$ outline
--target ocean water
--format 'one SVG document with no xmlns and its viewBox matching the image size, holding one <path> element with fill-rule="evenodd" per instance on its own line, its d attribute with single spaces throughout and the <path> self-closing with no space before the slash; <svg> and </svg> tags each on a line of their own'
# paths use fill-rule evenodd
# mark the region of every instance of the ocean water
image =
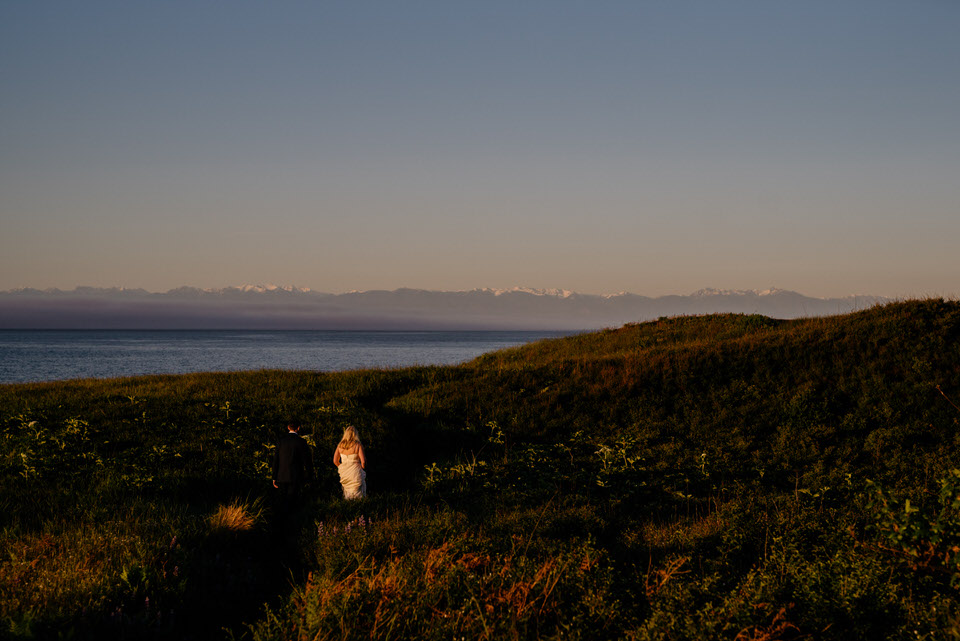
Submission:
<svg viewBox="0 0 960 641">
<path fill-rule="evenodd" d="M 38 331 L 0 330 L 0 383 L 31 382 L 86 378 L 106 378 L 153 374 L 272 369 L 334 371 L 364 368 L 390 368 L 417 365 L 441 365 L 461 363 L 487 352 L 572 333 L 543 331 L 144 331 L 124 330 L 42 330 Z"/>
</svg>

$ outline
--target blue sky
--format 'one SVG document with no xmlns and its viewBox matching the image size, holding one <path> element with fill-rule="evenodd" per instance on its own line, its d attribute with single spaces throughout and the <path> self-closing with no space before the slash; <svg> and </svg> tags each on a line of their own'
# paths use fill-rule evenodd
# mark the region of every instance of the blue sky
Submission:
<svg viewBox="0 0 960 641">
<path fill-rule="evenodd" d="M 441 2 L 215 2 L 4 2 L 0 8 L 0 287 L 125 286 L 161 291 L 181 285 L 212 287 L 250 283 L 289 284 L 331 292 L 408 287 L 454 290 L 518 285 L 589 292 L 686 293 L 705 287 L 794 289 L 815 296 L 863 294 L 910 296 L 960 294 L 960 81 L 960 2 L 935 2 Z"/>
</svg>

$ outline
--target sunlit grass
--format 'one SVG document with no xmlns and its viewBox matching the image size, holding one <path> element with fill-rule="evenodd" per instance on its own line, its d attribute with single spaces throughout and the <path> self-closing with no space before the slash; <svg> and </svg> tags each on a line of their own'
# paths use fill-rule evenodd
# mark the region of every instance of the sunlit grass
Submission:
<svg viewBox="0 0 960 641">
<path fill-rule="evenodd" d="M 220 504 L 214 513 L 209 517 L 208 522 L 211 531 L 215 533 L 226 532 L 239 532 L 250 531 L 256 526 L 263 516 L 262 501 L 258 500 L 247 502 L 235 500 L 228 504 Z"/>
</svg>

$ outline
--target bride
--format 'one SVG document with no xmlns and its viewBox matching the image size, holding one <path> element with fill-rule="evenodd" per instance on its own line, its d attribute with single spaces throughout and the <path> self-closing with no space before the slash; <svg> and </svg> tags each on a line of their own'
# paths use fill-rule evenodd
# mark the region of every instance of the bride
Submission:
<svg viewBox="0 0 960 641">
<path fill-rule="evenodd" d="M 352 425 L 345 428 L 343 436 L 334 453 L 333 462 L 337 466 L 344 493 L 344 499 L 362 498 L 366 496 L 365 454 L 356 429 Z"/>
</svg>

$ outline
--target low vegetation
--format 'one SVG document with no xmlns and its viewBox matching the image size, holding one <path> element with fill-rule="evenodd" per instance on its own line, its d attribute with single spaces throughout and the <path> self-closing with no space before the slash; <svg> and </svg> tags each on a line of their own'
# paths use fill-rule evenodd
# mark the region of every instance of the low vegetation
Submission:
<svg viewBox="0 0 960 641">
<path fill-rule="evenodd" d="M 678 317 L 542 342 L 486 355 L 462 366 L 319 373 L 267 371 L 0 386 L 0 634 L 9 638 L 298 639 L 384 638 L 795 639 L 960 639 L 960 304 L 940 300 L 902 302 L 835 317 L 784 321 L 749 315 Z M 274 443 L 289 415 L 301 416 L 317 457 L 318 477 L 295 521 L 274 527 L 269 465 Z M 359 426 L 368 456 L 369 499 L 344 503 L 330 456 L 346 424 Z"/>
</svg>

